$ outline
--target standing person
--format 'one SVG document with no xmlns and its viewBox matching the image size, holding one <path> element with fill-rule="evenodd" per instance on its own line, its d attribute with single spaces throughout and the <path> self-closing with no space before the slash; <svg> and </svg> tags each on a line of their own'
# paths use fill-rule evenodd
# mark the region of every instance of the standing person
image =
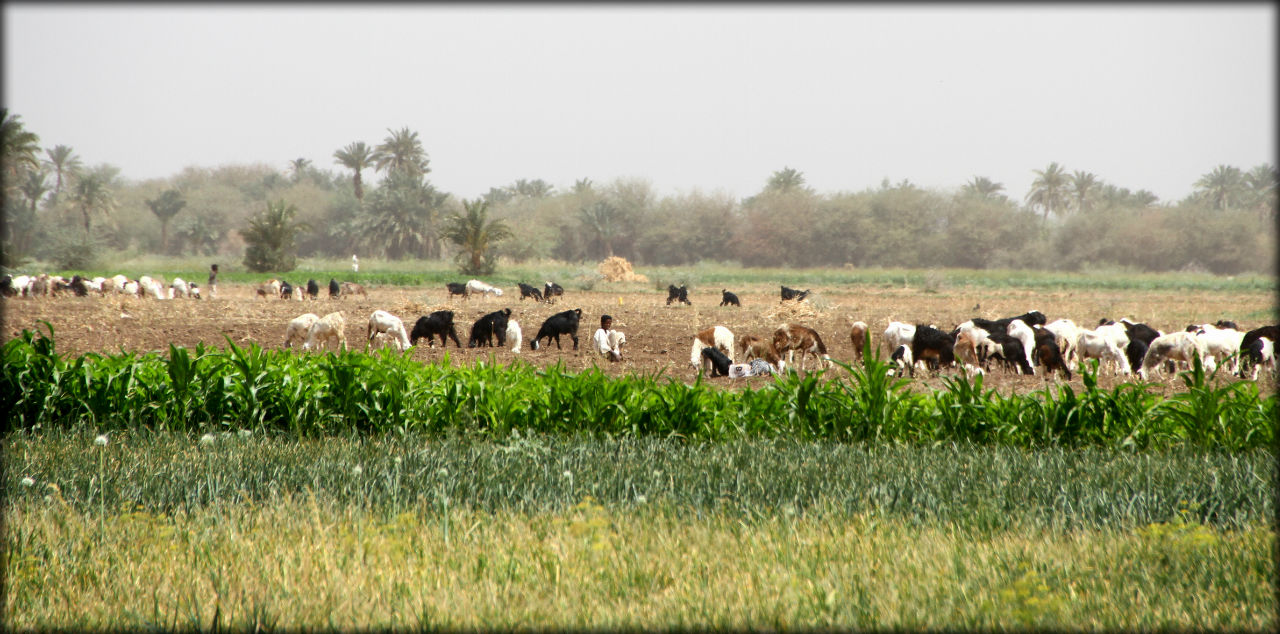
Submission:
<svg viewBox="0 0 1280 634">
<path fill-rule="evenodd" d="M 352 260 L 352 267 L 353 273 L 358 272 L 359 264 L 357 256 L 353 253 Z"/>
<path fill-rule="evenodd" d="M 613 318 L 607 314 L 601 316 L 601 327 L 594 333 L 593 340 L 596 351 L 607 358 L 613 363 L 621 360 L 620 344 L 626 340 L 622 332 L 612 330 Z"/>
<path fill-rule="evenodd" d="M 210 298 L 217 298 L 217 276 L 219 268 L 217 263 L 211 265 L 210 273 L 208 279 L 208 285 L 210 293 Z"/>
</svg>

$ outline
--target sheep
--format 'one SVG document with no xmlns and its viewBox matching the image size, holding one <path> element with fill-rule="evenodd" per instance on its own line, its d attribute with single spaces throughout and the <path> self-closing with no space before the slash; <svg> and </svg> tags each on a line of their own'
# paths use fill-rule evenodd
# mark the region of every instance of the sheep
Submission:
<svg viewBox="0 0 1280 634">
<path fill-rule="evenodd" d="M 869 343 L 869 338 L 868 325 L 862 321 L 854 321 L 851 327 L 850 338 L 854 353 L 855 362 L 864 362 L 864 352 Z"/>
<path fill-rule="evenodd" d="M 548 345 L 553 337 L 559 350 L 561 348 L 560 335 L 565 334 L 569 335 L 573 342 L 573 350 L 577 350 L 579 345 L 578 331 L 582 310 L 579 308 L 554 314 L 544 321 L 531 345 L 532 349 L 536 350 L 540 349 L 540 341 L 544 338 L 548 339 Z"/>
<path fill-rule="evenodd" d="M 525 283 L 521 282 L 517 284 L 520 292 L 520 300 L 522 301 L 526 298 L 531 298 L 539 302 L 543 302 L 543 293 L 537 288 Z"/>
<path fill-rule="evenodd" d="M 290 321 L 286 329 L 283 348 L 291 348 L 295 341 L 301 342 L 305 341 L 311 326 L 321 318 L 313 313 L 304 313 Z"/>
<path fill-rule="evenodd" d="M 687 286 L 683 285 L 679 287 L 675 287 L 674 285 L 669 285 L 668 290 L 669 294 L 665 305 L 669 305 L 673 302 L 678 302 L 688 305 L 692 305 L 687 294 L 688 293 Z"/>
<path fill-rule="evenodd" d="M 368 295 L 366 289 L 360 284 L 352 282 L 344 282 L 341 283 L 341 292 L 345 295 L 352 295 L 357 294 L 367 299 Z"/>
<path fill-rule="evenodd" d="M 720 304 L 721 307 L 729 305 L 741 307 L 739 297 L 734 293 L 727 291 L 727 289 L 722 289 L 722 301 Z"/>
<path fill-rule="evenodd" d="M 506 335 L 507 339 L 513 342 L 512 349 L 513 353 L 519 354 L 522 341 L 522 331 L 519 324 L 516 320 L 508 320 L 506 330 Z"/>
<path fill-rule="evenodd" d="M 717 325 L 702 330 L 696 333 L 693 339 L 691 350 L 690 365 L 702 371 L 709 370 L 710 363 L 702 353 L 702 348 L 709 347 L 717 349 L 726 355 L 732 364 L 734 360 L 735 352 L 734 333 L 725 327 Z"/>
<path fill-rule="evenodd" d="M 507 324 L 511 311 L 510 307 L 484 315 L 473 324 L 470 334 L 468 348 L 474 348 L 480 346 L 490 346 L 496 337 L 498 347 L 505 346 L 505 340 Z"/>
<path fill-rule="evenodd" d="M 795 351 L 799 351 L 801 355 L 800 368 L 804 370 L 807 357 L 813 355 L 820 358 L 822 366 L 830 368 L 832 364 L 825 345 L 816 331 L 811 328 L 797 324 L 784 323 L 778 326 L 773 335 L 773 346 L 778 353 L 787 352 L 787 365 L 793 363 Z"/>
<path fill-rule="evenodd" d="M 428 339 L 429 347 L 434 347 L 434 337 L 439 335 L 442 347 L 447 345 L 447 337 L 452 339 L 457 347 L 462 348 L 454 326 L 454 312 L 447 310 L 441 310 L 419 318 L 415 324 L 410 335 L 410 345 L 415 345 L 418 340 L 424 337 Z"/>
<path fill-rule="evenodd" d="M 1206 342 L 1194 334 L 1182 331 L 1156 337 L 1149 346 L 1138 374 L 1144 380 L 1148 379 L 1150 371 L 1156 368 L 1165 360 L 1181 361 L 1191 364 L 1195 356 L 1199 356 L 1206 371 L 1211 372 L 1215 369 L 1214 359 L 1208 354 L 1208 348 Z"/>
<path fill-rule="evenodd" d="M 312 324 L 308 331 L 307 341 L 302 345 L 304 350 L 316 349 L 322 344 L 327 346 L 327 341 L 334 340 L 339 350 L 346 350 L 345 323 L 342 311 L 327 314 Z"/>
<path fill-rule="evenodd" d="M 279 297 L 281 292 L 281 282 L 273 278 L 258 285 L 256 289 L 256 296 L 267 298 L 272 298 Z"/>
<path fill-rule="evenodd" d="M 375 310 L 370 317 L 367 328 L 366 352 L 377 335 L 384 333 L 393 339 L 399 350 L 403 351 L 411 346 L 409 339 L 402 321 L 397 317 L 384 310 Z"/>
<path fill-rule="evenodd" d="M 473 294 L 479 294 L 486 295 L 491 294 L 498 297 L 502 296 L 503 290 L 495 287 L 476 279 L 467 281 L 465 287 L 468 295 Z"/>
</svg>

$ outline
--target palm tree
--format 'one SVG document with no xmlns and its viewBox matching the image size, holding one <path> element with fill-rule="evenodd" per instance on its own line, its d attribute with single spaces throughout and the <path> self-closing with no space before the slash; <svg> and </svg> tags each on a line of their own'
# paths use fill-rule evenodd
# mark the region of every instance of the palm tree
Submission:
<svg viewBox="0 0 1280 634">
<path fill-rule="evenodd" d="M 1275 212 L 1278 175 L 1275 166 L 1268 164 L 1263 164 L 1255 167 L 1243 177 L 1248 191 L 1249 206 L 1258 211 L 1260 219 L 1266 219 L 1267 215 Z"/>
<path fill-rule="evenodd" d="M 772 174 L 767 183 L 766 190 L 775 191 L 784 193 L 804 186 L 805 180 L 802 173 L 790 167 L 784 167 L 782 170 L 776 171 Z"/>
<path fill-rule="evenodd" d="M 84 225 L 86 236 L 90 235 L 91 217 L 92 213 L 97 212 L 108 214 L 114 208 L 115 200 L 107 184 L 106 178 L 98 173 L 87 173 L 82 175 L 76 180 L 72 195 L 72 199 L 83 215 Z"/>
<path fill-rule="evenodd" d="M 395 171 L 374 192 L 359 225 L 360 239 L 371 250 L 382 252 L 390 259 L 399 259 L 410 256 L 431 257 L 436 239 L 436 221 L 439 210 L 447 196 L 439 192 L 419 177 L 403 171 Z"/>
<path fill-rule="evenodd" d="M 1000 192 L 1004 190 L 1004 185 L 1000 183 L 996 183 L 985 177 L 975 176 L 971 181 L 964 186 L 963 191 L 967 194 L 976 196 L 980 198 L 996 198 L 1001 196 Z"/>
<path fill-rule="evenodd" d="M 1064 206 L 1067 187 L 1067 179 L 1063 168 L 1053 161 L 1045 170 L 1033 170 L 1037 177 L 1033 182 L 1032 189 L 1026 196 L 1026 201 L 1033 206 L 1038 206 L 1044 209 L 1044 221 L 1046 221 L 1050 213 L 1060 213 Z"/>
<path fill-rule="evenodd" d="M 1089 211 L 1096 196 L 1100 183 L 1095 174 L 1077 170 L 1070 178 L 1070 188 L 1076 209 L 1081 212 Z"/>
<path fill-rule="evenodd" d="M 25 179 L 19 187 L 22 193 L 30 203 L 30 211 L 33 216 L 36 213 L 39 200 L 50 190 L 46 180 L 48 173 L 42 169 L 27 171 Z"/>
<path fill-rule="evenodd" d="M 522 179 L 518 179 L 510 188 L 515 194 L 532 198 L 543 198 L 550 195 L 554 189 L 553 186 L 541 179 L 528 180 Z"/>
<path fill-rule="evenodd" d="M 428 165 L 429 161 L 416 132 L 411 132 L 407 127 L 397 131 L 387 130 L 390 134 L 381 145 L 377 146 L 374 158 L 377 171 L 404 172 L 414 176 L 422 176 L 430 172 Z"/>
<path fill-rule="evenodd" d="M 290 166 L 293 173 L 293 179 L 295 183 L 300 182 L 302 177 L 305 173 L 308 166 L 312 162 L 308 159 L 302 157 L 290 161 Z"/>
<path fill-rule="evenodd" d="M 162 237 L 161 253 L 168 254 L 168 228 L 170 220 L 186 205 L 186 201 L 177 189 L 168 189 L 163 192 L 155 199 L 149 199 L 145 201 L 153 213 L 161 221 Z"/>
<path fill-rule="evenodd" d="M 60 195 L 64 180 L 64 175 L 70 175 L 79 171 L 82 167 L 82 162 L 80 157 L 76 155 L 70 146 L 62 145 L 56 145 L 55 147 L 46 149 L 46 154 L 49 158 L 44 162 L 55 170 L 56 180 L 53 195 L 54 200 Z"/>
<path fill-rule="evenodd" d="M 248 269 L 255 272 L 280 271 L 290 271 L 296 267 L 296 252 L 295 239 L 297 232 L 309 228 L 305 223 L 295 223 L 293 220 L 298 211 L 295 205 L 287 204 L 283 199 L 276 202 L 268 202 L 266 209 L 248 220 L 248 227 L 239 231 L 247 244 L 243 262 Z"/>
<path fill-rule="evenodd" d="M 513 235 L 508 225 L 500 219 L 487 220 L 488 203 L 479 198 L 474 201 L 463 201 L 465 213 L 451 215 L 443 235 L 461 249 L 456 259 L 462 273 L 470 275 L 486 275 L 494 271 L 494 257 L 491 251 L 497 244 Z"/>
<path fill-rule="evenodd" d="M 593 184 L 589 178 L 584 178 L 575 181 L 573 188 L 573 193 L 577 194 L 593 192 Z"/>
<path fill-rule="evenodd" d="M 374 165 L 375 152 L 361 140 L 350 144 L 334 153 L 335 161 L 348 169 L 353 170 L 354 174 L 353 180 L 355 197 L 363 203 L 364 192 L 362 178 L 362 171 Z"/>
<path fill-rule="evenodd" d="M 612 242 L 621 232 L 621 210 L 604 200 L 599 200 L 588 206 L 581 208 L 578 215 L 581 222 L 588 231 L 594 234 L 595 238 L 602 244 L 606 257 L 614 257 Z"/>
<path fill-rule="evenodd" d="M 1219 165 L 1211 172 L 1202 176 L 1195 184 L 1198 193 L 1211 202 L 1214 208 L 1220 211 L 1230 209 L 1234 203 L 1238 203 L 1241 199 L 1245 190 L 1245 177 L 1239 168 L 1233 166 Z"/>
<path fill-rule="evenodd" d="M 25 130 L 19 115 L 9 115 L 7 107 L 0 110 L 0 159 L 3 163 L 4 196 L 8 197 L 11 191 L 16 189 L 21 180 L 19 176 L 23 171 L 39 169 L 38 153 L 39 149 L 39 137 L 35 133 Z"/>
</svg>

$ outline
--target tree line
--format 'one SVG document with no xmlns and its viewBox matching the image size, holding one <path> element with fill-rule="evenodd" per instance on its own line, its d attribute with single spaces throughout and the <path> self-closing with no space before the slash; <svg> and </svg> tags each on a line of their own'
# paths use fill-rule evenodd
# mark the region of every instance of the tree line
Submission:
<svg viewBox="0 0 1280 634">
<path fill-rule="evenodd" d="M 1055 163 L 1038 170 L 1026 195 L 1010 195 L 1001 183 L 980 175 L 952 190 L 923 189 L 904 179 L 857 191 L 817 192 L 807 185 L 802 171 L 786 166 L 766 177 L 759 192 L 741 199 L 720 192 L 659 195 L 647 180 L 626 177 L 602 184 L 583 177 L 562 190 L 541 179 L 520 179 L 469 201 L 440 190 L 430 182 L 430 159 L 416 131 L 392 128 L 380 144 L 356 141 L 334 150 L 332 168 L 317 167 L 309 158 L 295 158 L 282 170 L 263 164 L 187 168 L 169 178 L 127 182 L 111 164 L 88 166 L 69 145 L 41 146 L 39 137 L 6 110 L 3 114 L 4 264 L 12 268 L 35 258 L 67 269 L 86 268 L 105 254 L 122 252 L 238 258 L 251 270 L 288 271 L 299 257 L 347 257 L 351 252 L 390 259 L 453 259 L 463 273 L 491 273 L 503 259 L 515 262 L 546 258 L 583 263 L 618 254 L 640 265 L 685 265 L 704 260 L 767 267 L 897 267 L 1018 268 L 1067 270 L 1112 266 L 1144 271 L 1271 272 L 1274 266 L 1278 171 L 1268 163 L 1248 170 L 1220 164 L 1196 181 L 1193 193 L 1180 201 L 1162 201 L 1146 189 L 1133 190 Z"/>
</svg>

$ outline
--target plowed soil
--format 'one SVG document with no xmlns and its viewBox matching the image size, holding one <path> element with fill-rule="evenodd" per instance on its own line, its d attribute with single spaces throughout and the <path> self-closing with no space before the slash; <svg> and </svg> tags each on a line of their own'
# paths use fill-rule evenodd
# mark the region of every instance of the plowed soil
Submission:
<svg viewBox="0 0 1280 634">
<path fill-rule="evenodd" d="M 448 353 L 454 365 L 492 359 L 502 364 L 518 359 L 543 368 L 561 361 L 569 372 L 596 366 L 609 375 L 658 374 L 691 383 L 697 372 L 689 363 L 694 331 L 721 324 L 736 333 L 768 337 L 779 323 L 790 321 L 816 328 L 834 359 L 849 362 L 854 358 L 849 329 L 854 319 L 868 323 L 876 345 L 889 319 L 934 325 L 947 330 L 972 317 L 995 319 L 1038 309 L 1051 319 L 1070 318 L 1083 327 L 1093 327 L 1104 317 L 1144 322 L 1167 332 L 1224 318 L 1236 321 L 1244 330 L 1272 321 L 1274 297 L 1266 293 L 1233 294 L 1193 291 L 1057 291 L 953 288 L 938 292 L 876 286 L 816 289 L 806 302 L 781 302 L 777 287 L 735 289 L 743 305 L 720 307 L 720 288 L 690 290 L 691 305 L 666 305 L 666 293 L 638 283 L 597 283 L 592 291 L 567 290 L 553 305 L 520 299 L 517 288 L 505 289 L 504 297 L 449 298 L 442 287 L 370 287 L 368 297 L 322 298 L 302 301 L 257 298 L 253 285 L 220 285 L 218 298 L 158 300 L 116 295 L 76 297 L 7 298 L 3 300 L 5 339 L 46 320 L 53 326 L 59 353 L 167 351 L 170 344 L 192 348 L 197 342 L 223 348 L 227 339 L 239 345 L 255 343 L 265 348 L 281 349 L 286 324 L 298 314 L 344 311 L 348 346 L 363 350 L 368 315 L 379 308 L 399 316 L 409 330 L 418 317 L 439 309 L 452 309 L 463 348 L 415 346 L 412 357 L 424 363 L 435 363 Z M 483 315 L 509 306 L 525 334 L 521 350 L 465 347 L 472 323 Z M 530 343 L 544 319 L 558 311 L 582 308 L 578 351 L 567 337 L 532 351 Z M 613 315 L 615 328 L 626 333 L 625 359 L 612 364 L 589 352 L 590 339 L 603 313 Z M 985 383 L 1004 392 L 1040 389 L 1048 379 L 1040 367 L 1037 376 L 1016 376 L 994 369 Z M 733 381 L 714 379 L 724 386 L 760 385 L 767 377 Z M 921 378 L 918 387 L 939 386 L 941 378 Z M 1172 391 L 1182 384 L 1172 376 L 1162 381 Z M 1120 379 L 1104 375 L 1101 383 L 1106 388 Z M 374 345 L 392 345 L 381 336 Z M 1080 385 L 1078 374 L 1070 382 Z"/>
</svg>

